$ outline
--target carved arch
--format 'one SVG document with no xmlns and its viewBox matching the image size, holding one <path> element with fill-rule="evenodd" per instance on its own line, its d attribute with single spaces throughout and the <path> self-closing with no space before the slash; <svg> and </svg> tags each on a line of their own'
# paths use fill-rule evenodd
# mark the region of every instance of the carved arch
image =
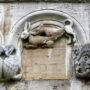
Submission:
<svg viewBox="0 0 90 90">
<path fill-rule="evenodd" d="M 38 10 L 40 11 L 36 11 L 28 14 L 20 19 L 14 26 L 10 31 L 8 37 L 9 37 L 7 41 L 8 41 L 9 45 L 11 43 L 17 44 L 18 42 L 19 36 L 21 33 L 22 32 L 23 32 L 24 25 L 26 21 L 30 21 L 32 24 L 32 29 L 37 27 L 40 23 L 41 22 L 43 21 L 44 23 L 53 25 L 54 26 L 60 27 L 64 26 L 65 19 L 66 20 L 72 20 L 73 24 L 73 28 L 72 26 L 74 33 L 76 33 L 77 37 L 77 43 L 81 43 L 79 44 L 86 43 L 87 41 L 87 37 L 85 32 L 83 28 L 77 20 L 69 15 L 61 11 L 62 12 L 55 10 Z"/>
</svg>

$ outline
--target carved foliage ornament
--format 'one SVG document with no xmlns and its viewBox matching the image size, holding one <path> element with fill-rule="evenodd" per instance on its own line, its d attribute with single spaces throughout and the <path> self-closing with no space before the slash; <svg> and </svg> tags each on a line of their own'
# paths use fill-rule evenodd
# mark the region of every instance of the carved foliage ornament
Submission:
<svg viewBox="0 0 90 90">
<path fill-rule="evenodd" d="M 55 42 L 58 38 L 60 38 L 64 35 L 68 37 L 69 39 L 68 44 L 71 44 L 76 42 L 76 35 L 73 31 L 72 27 L 73 23 L 71 20 L 66 20 L 65 22 L 65 26 L 60 28 L 55 28 L 57 29 L 53 28 L 55 29 L 51 28 L 45 27 L 46 26 L 42 23 L 34 30 L 31 29 L 31 22 L 25 22 L 24 30 L 21 34 L 21 38 L 23 42 L 23 46 L 26 48 L 36 48 L 40 46 L 41 47 L 53 47 Z"/>
<path fill-rule="evenodd" d="M 75 72 L 77 77 L 84 78 L 90 77 L 90 44 L 87 44 L 83 45 L 77 45 L 73 48 L 73 52 L 74 66 Z"/>
<path fill-rule="evenodd" d="M 13 45 L 8 45 L 4 47 L 0 46 L 0 80 L 7 80 L 11 79 L 16 80 L 20 80 L 22 76 L 22 74 L 20 74 L 21 67 L 21 63 L 19 62 L 21 62 L 21 58 L 19 57 L 19 53 L 17 48 Z"/>
</svg>

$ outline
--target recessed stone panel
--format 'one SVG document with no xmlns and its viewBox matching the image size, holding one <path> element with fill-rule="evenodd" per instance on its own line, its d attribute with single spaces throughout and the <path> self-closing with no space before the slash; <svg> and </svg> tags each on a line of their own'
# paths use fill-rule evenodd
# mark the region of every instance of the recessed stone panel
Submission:
<svg viewBox="0 0 90 90">
<path fill-rule="evenodd" d="M 66 56 L 66 50 L 67 40 L 63 38 L 64 39 L 60 39 L 57 43 L 56 41 L 55 46 L 54 48 L 50 48 L 40 49 L 42 48 L 36 49 L 30 50 L 30 49 L 28 50 L 24 49 L 23 54 L 23 75 L 25 80 L 40 79 L 68 79 L 70 77 L 69 74 L 66 76 L 66 70 L 65 66 L 66 60 L 65 62 Z"/>
</svg>

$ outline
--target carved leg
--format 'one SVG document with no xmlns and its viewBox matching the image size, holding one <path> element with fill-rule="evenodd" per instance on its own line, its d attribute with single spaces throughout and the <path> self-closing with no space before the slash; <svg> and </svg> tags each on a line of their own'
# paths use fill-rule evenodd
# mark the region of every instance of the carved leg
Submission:
<svg viewBox="0 0 90 90">
<path fill-rule="evenodd" d="M 29 48 L 31 48 L 34 49 L 38 47 L 36 45 L 26 44 L 23 46 L 28 49 Z"/>
<path fill-rule="evenodd" d="M 48 41 L 47 42 L 46 40 L 45 45 L 41 46 L 44 47 L 53 48 L 54 46 L 54 41 L 50 40 Z"/>
<path fill-rule="evenodd" d="M 72 27 L 70 25 L 66 25 L 68 26 L 65 26 L 65 29 L 66 33 L 70 35 L 71 36 L 73 36 L 73 43 L 77 42 L 76 41 L 76 35 L 73 31 Z"/>
<path fill-rule="evenodd" d="M 72 39 L 70 35 L 66 34 L 66 37 L 70 38 L 68 40 L 68 44 L 71 44 L 72 43 Z"/>
<path fill-rule="evenodd" d="M 70 35 L 68 41 L 68 44 L 71 44 L 72 43 L 72 39 Z"/>
<path fill-rule="evenodd" d="M 73 41 L 74 42 L 76 42 L 76 35 L 77 34 L 73 33 L 73 38 L 74 36 Z"/>
<path fill-rule="evenodd" d="M 14 80 L 20 80 L 22 78 L 22 74 L 18 74 L 14 76 L 11 78 Z"/>
</svg>

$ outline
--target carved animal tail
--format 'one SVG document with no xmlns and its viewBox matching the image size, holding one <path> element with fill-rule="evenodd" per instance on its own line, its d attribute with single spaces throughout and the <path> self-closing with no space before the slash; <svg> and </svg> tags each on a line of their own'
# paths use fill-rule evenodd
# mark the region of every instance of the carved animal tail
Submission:
<svg viewBox="0 0 90 90">
<path fill-rule="evenodd" d="M 68 25 L 70 25 L 72 28 L 73 24 L 73 21 L 69 19 L 66 19 L 64 22 L 65 26 Z"/>
</svg>

